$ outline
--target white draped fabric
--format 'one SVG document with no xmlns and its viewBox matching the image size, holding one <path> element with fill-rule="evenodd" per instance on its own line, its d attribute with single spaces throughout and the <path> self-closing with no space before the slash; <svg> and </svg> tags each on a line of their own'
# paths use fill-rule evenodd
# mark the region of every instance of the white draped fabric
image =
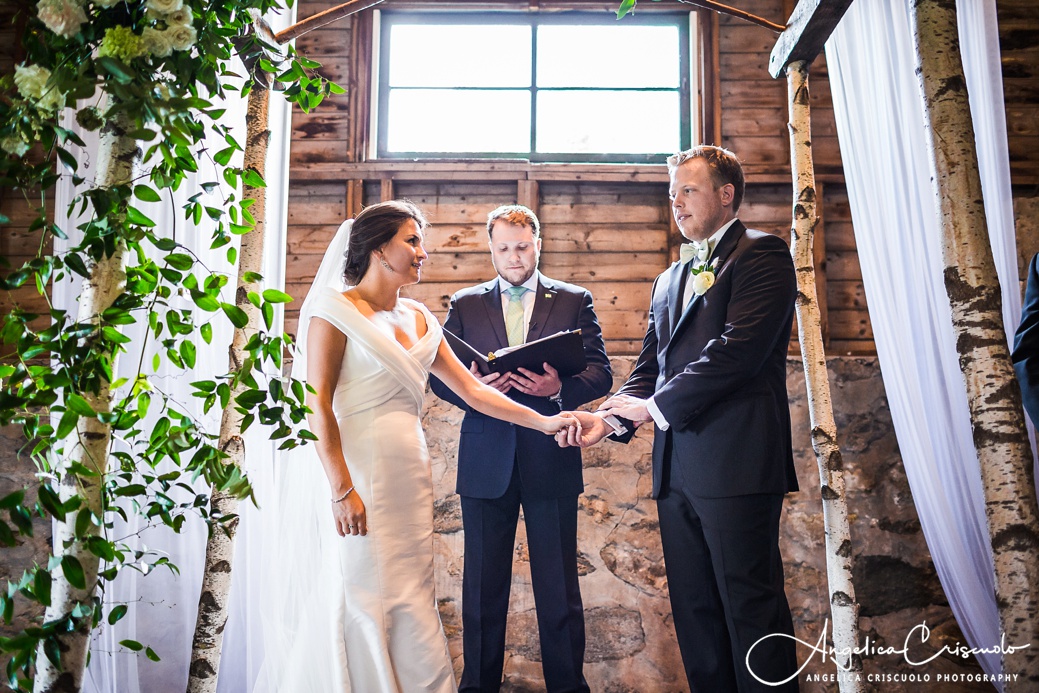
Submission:
<svg viewBox="0 0 1039 693">
<path fill-rule="evenodd" d="M 129 513 L 128 523 L 117 519 L 113 537 L 125 540 L 131 547 L 165 554 L 179 568 L 179 574 L 162 567 L 146 575 L 132 569 L 123 570 L 103 594 L 107 611 L 120 603 L 130 606 L 127 615 L 113 626 L 104 623 L 93 635 L 90 661 L 83 687 L 89 693 L 149 693 L 185 690 L 204 560 L 207 527 L 196 514 L 190 515 L 179 535 L 161 524 L 148 527 L 142 519 Z M 205 423 L 208 431 L 218 432 L 220 412 L 215 409 L 203 416 L 199 399 L 191 397 L 190 383 L 227 372 L 231 328 L 225 319 L 213 319 L 213 340 L 209 346 L 197 339 L 197 366 L 189 371 L 178 371 L 165 364 L 152 376 L 149 368 L 156 344 L 147 340 L 142 325 L 129 326 L 130 352 L 120 357 L 117 376 L 133 377 L 140 361 L 157 386 Z M 287 101 L 272 93 L 270 110 L 272 135 L 267 159 L 267 205 L 266 252 L 262 271 L 266 287 L 283 287 L 284 281 L 290 114 Z M 157 224 L 157 230 L 189 248 L 210 270 L 230 274 L 231 279 L 222 300 L 234 303 L 234 269 L 226 260 L 227 247 L 210 251 L 212 224 L 206 216 L 198 227 L 184 219 L 183 205 L 207 182 L 224 180 L 204 158 L 199 171 L 170 196 L 166 190 L 163 203 L 134 203 Z M 225 631 L 220 693 L 234 693 L 250 690 L 259 665 L 259 637 L 250 638 L 241 621 L 232 619 Z M 247 462 L 259 503 L 271 487 L 273 446 L 258 423 L 246 434 Z M 237 556 L 230 610 L 232 614 L 243 611 L 258 571 L 249 569 L 249 555 L 256 547 L 260 532 L 250 531 L 245 521 L 236 543 Z M 234 125 L 234 138 L 244 143 L 246 102 L 233 93 L 223 104 L 227 111 L 222 122 Z M 88 144 L 79 157 L 90 166 L 80 171 L 91 184 L 97 159 L 97 136 L 81 130 L 70 117 L 66 126 L 76 130 Z M 68 202 L 75 193 L 69 180 L 63 179 L 56 192 L 56 222 L 61 228 L 72 231 L 77 222 L 64 215 Z M 76 313 L 79 290 L 77 281 L 54 285 L 54 306 Z M 117 644 L 130 638 L 151 647 L 162 659 L 156 663 Z M 203 203 L 222 208 L 226 187 L 202 196 Z M 213 317 L 183 300 L 176 308 L 194 309 L 197 323 L 208 321 Z M 209 151 L 217 151 L 227 145 L 209 128 Z M 295 11 L 272 20 L 275 31 L 292 23 Z M 244 519 L 258 512 L 246 501 L 239 510 Z M 153 420 L 158 414 L 158 402 L 154 400 L 148 417 Z M 61 253 L 69 244 L 55 240 L 55 252 Z M 182 494 L 177 501 L 190 501 L 190 494 Z M 148 341 L 143 358 L 139 345 Z M 200 481 L 198 492 L 207 492 Z M 71 231 L 69 243 L 78 237 Z"/>
<path fill-rule="evenodd" d="M 903 461 L 925 537 L 954 614 L 971 647 L 993 647 L 1001 642 L 994 592 L 992 563 L 979 467 L 974 447 L 963 378 L 958 363 L 948 301 L 942 279 L 940 231 L 931 189 L 922 104 L 916 77 L 909 4 L 901 0 L 858 0 L 851 7 L 826 46 L 827 63 L 863 281 L 884 382 Z M 989 232 L 1003 296 L 1004 320 L 1010 337 L 1019 320 L 1020 298 L 995 5 L 994 0 L 961 0 L 957 3 L 961 46 L 976 137 Z M 999 654 L 978 656 L 987 673 L 999 672 Z"/>
</svg>

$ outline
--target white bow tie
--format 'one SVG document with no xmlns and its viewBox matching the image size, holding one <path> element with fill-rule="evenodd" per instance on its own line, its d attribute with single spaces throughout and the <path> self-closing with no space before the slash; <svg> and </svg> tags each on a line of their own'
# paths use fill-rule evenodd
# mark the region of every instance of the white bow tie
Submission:
<svg viewBox="0 0 1039 693">
<path fill-rule="evenodd" d="M 710 256 L 712 250 L 711 246 L 710 239 L 702 241 L 694 241 L 680 245 L 680 262 L 684 263 L 688 262 L 694 258 L 700 262 L 706 262 Z"/>
</svg>

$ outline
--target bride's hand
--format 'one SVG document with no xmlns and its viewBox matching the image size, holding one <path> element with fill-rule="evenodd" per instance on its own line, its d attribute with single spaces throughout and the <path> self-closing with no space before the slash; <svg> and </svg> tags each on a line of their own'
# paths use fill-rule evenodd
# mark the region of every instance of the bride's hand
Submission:
<svg viewBox="0 0 1039 693">
<path fill-rule="evenodd" d="M 368 531 L 365 507 L 356 490 L 352 490 L 346 497 L 333 505 L 333 513 L 337 531 L 340 536 L 365 536 Z"/>
<path fill-rule="evenodd" d="M 581 426 L 579 421 L 571 414 L 567 413 L 563 413 L 558 415 L 549 417 L 544 417 L 543 424 L 541 428 L 542 432 L 548 435 L 553 435 L 561 430 L 569 428 L 575 428 L 577 432 L 576 435 L 580 435 Z"/>
</svg>

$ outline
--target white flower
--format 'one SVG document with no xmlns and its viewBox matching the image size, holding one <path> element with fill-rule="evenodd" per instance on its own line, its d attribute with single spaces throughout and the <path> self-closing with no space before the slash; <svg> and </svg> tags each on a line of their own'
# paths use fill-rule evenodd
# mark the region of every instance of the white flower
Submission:
<svg viewBox="0 0 1039 693">
<path fill-rule="evenodd" d="M 178 10 L 183 6 L 183 0 L 146 0 L 144 4 L 145 8 L 168 14 Z"/>
<path fill-rule="evenodd" d="M 173 48 L 168 31 L 162 31 L 149 27 L 143 29 L 141 38 L 143 46 L 146 52 L 156 57 L 162 58 L 167 57 L 172 53 Z"/>
<path fill-rule="evenodd" d="M 693 276 L 693 282 L 692 287 L 695 295 L 700 296 L 713 286 L 715 282 L 715 275 L 713 271 L 705 270 Z"/>
<path fill-rule="evenodd" d="M 166 30 L 171 44 L 174 50 L 182 51 L 190 48 L 195 44 L 197 37 L 197 33 L 195 29 L 191 24 L 186 25 L 179 25 L 173 26 Z"/>
<path fill-rule="evenodd" d="M 94 0 L 95 4 L 99 5 L 101 7 L 106 8 L 110 8 L 119 3 L 124 1 L 122 0 Z"/>
<path fill-rule="evenodd" d="M 0 148 L 9 153 L 19 157 L 23 156 L 30 149 L 30 145 L 18 134 L 14 133 L 0 139 Z"/>
<path fill-rule="evenodd" d="M 190 7 L 182 7 L 170 13 L 164 18 L 169 26 L 180 25 L 187 25 L 192 23 L 193 19 L 192 11 Z"/>
<path fill-rule="evenodd" d="M 15 70 L 14 81 L 21 96 L 27 100 L 34 101 L 36 106 L 43 110 L 54 111 L 64 105 L 64 96 L 56 88 L 46 86 L 52 72 L 39 65 L 29 65 L 27 66 L 17 66 Z"/>
<path fill-rule="evenodd" d="M 20 94 L 23 98 L 37 100 L 41 97 L 44 92 L 47 81 L 52 73 L 49 70 L 41 66 L 35 65 L 29 65 L 25 66 L 17 66 L 15 69 L 14 81 Z"/>
<path fill-rule="evenodd" d="M 39 0 L 37 7 L 39 17 L 49 30 L 60 36 L 71 37 L 79 33 L 81 25 L 87 21 L 85 12 L 79 1 L 73 0 Z"/>
</svg>

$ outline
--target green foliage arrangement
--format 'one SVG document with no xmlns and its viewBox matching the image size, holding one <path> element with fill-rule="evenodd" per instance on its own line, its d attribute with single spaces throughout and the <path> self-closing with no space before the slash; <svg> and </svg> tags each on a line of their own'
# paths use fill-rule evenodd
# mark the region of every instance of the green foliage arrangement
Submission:
<svg viewBox="0 0 1039 693">
<path fill-rule="evenodd" d="M 60 580 L 94 595 L 60 616 L 0 641 L 0 649 L 8 658 L 7 683 L 17 691 L 29 688 L 39 652 L 62 669 L 61 638 L 99 625 L 104 585 L 122 569 L 175 568 L 166 558 L 137 551 L 109 536 L 113 516 L 134 513 L 179 532 L 187 513 L 200 513 L 215 528 L 230 518 L 209 514 L 208 498 L 186 482 L 202 478 L 208 487 L 246 499 L 252 494 L 247 478 L 216 445 L 218 436 L 206 430 L 150 376 L 164 363 L 187 370 L 212 340 L 212 320 L 227 319 L 238 329 L 246 326 L 245 311 L 219 297 L 230 278 L 201 266 L 192 250 L 172 240 L 136 205 L 164 200 L 210 157 L 234 192 L 219 206 L 206 205 L 200 190 L 182 210 L 189 228 L 208 216 L 215 224 L 211 248 L 225 248 L 230 263 L 237 261 L 232 237 L 250 232 L 256 224 L 242 190 L 265 185 L 259 172 L 230 165 L 242 145 L 233 138 L 219 100 L 244 97 L 259 84 L 274 82 L 289 100 L 308 110 L 341 89 L 312 72 L 319 65 L 289 50 L 285 55 L 253 30 L 257 17 L 284 6 L 279 0 L 40 0 L 22 7 L 24 62 L 0 81 L 0 185 L 20 194 L 39 214 L 30 228 L 43 236 L 38 255 L 0 280 L 0 291 L 31 287 L 46 297 L 52 282 L 73 274 L 88 278 L 95 267 L 122 252 L 126 278 L 112 304 L 86 320 L 53 307 L 46 316 L 15 309 L 1 318 L 0 337 L 9 355 L 0 359 L 0 424 L 20 424 L 40 481 L 37 494 L 19 491 L 0 499 L 0 546 L 11 546 L 32 532 L 35 517 L 75 523 L 71 535 L 45 565 L 34 565 L 0 591 L 0 616 L 10 624 L 18 599 L 52 607 L 52 587 Z M 260 310 L 267 328 L 251 335 L 241 367 L 192 384 L 205 409 L 235 407 L 244 415 L 242 431 L 258 419 L 285 448 L 306 442 L 292 427 L 306 414 L 303 384 L 277 377 L 287 339 L 270 333 L 276 304 L 291 300 L 285 293 L 269 289 L 250 292 L 247 299 Z M 75 133 L 59 124 L 64 110 L 73 108 L 78 125 L 130 141 L 134 178 L 112 186 L 97 182 L 73 201 L 72 208 L 89 219 L 79 226 L 83 240 L 61 255 L 48 252 L 47 237 L 68 238 L 46 213 L 46 199 L 62 175 L 84 184 L 72 144 L 83 145 Z M 129 347 L 123 327 L 142 322 L 161 351 L 130 380 L 114 379 L 114 360 Z M 81 443 L 83 420 L 93 420 L 130 445 L 131 452 L 110 452 L 102 464 L 70 460 L 70 450 Z M 76 544 L 101 561 L 96 583 L 71 549 Z M 102 488 L 99 509 L 74 490 L 91 483 Z M 222 134 L 226 146 L 213 153 L 202 146 L 207 129 Z M 175 308 L 176 297 L 189 296 L 199 311 Z M 158 657 L 141 643 L 125 641 L 124 647 Z M 252 68 L 249 74 L 235 74 L 236 55 Z M 127 610 L 118 606 L 107 617 L 114 624 Z M 189 491 L 189 502 L 174 501 L 177 488 Z M 150 410 L 155 424 L 148 430 L 141 424 Z M 219 187 L 214 180 L 201 185 L 206 193 Z M 111 391 L 111 406 L 96 406 Z"/>
</svg>

